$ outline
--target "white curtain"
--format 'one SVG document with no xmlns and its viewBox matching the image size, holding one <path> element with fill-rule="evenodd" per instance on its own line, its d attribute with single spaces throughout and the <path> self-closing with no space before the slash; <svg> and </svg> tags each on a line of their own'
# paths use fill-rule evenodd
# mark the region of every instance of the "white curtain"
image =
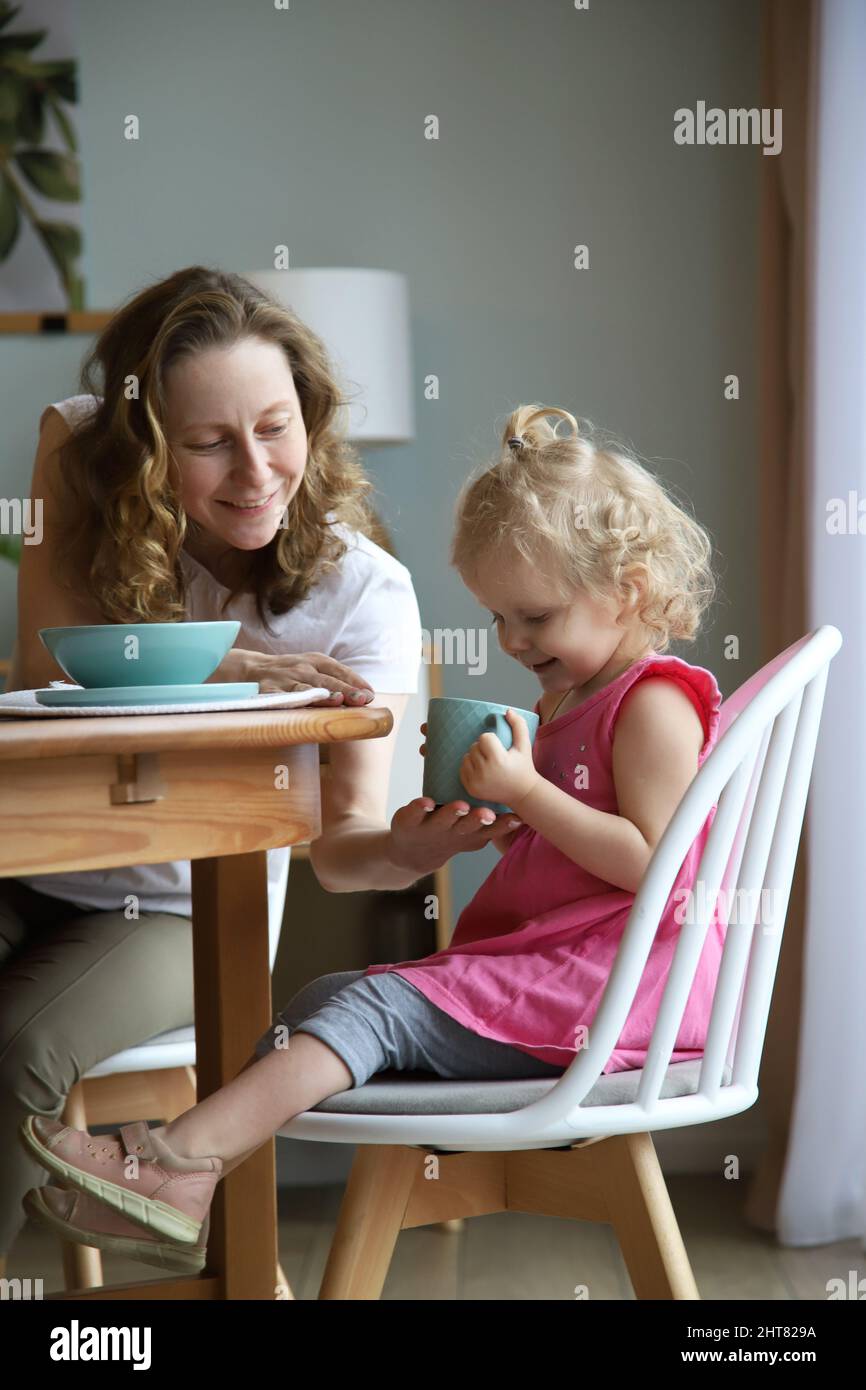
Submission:
<svg viewBox="0 0 866 1390">
<path fill-rule="evenodd" d="M 808 836 L 809 866 L 798 1077 L 786 1167 L 779 1200 L 777 1234 L 782 1245 L 807 1246 L 866 1235 L 866 5 L 863 0 L 820 0 L 815 10 L 816 42 L 810 243 L 806 271 L 811 280 L 807 326 L 806 474 L 813 489 L 807 501 L 809 548 L 807 567 L 809 629 L 831 622 L 842 631 L 844 644 L 831 664 L 804 833 Z M 827 503 L 850 496 L 851 523 L 845 535 L 827 533 Z M 862 534 L 857 532 L 857 503 L 863 505 Z"/>
</svg>

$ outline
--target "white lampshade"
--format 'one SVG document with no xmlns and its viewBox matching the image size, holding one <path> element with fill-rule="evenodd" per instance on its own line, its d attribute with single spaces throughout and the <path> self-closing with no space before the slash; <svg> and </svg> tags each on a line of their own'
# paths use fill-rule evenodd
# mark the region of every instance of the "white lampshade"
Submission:
<svg viewBox="0 0 866 1390">
<path fill-rule="evenodd" d="M 406 276 L 396 272 L 361 268 L 307 268 L 303 269 L 242 272 L 245 277 L 272 298 L 286 305 L 322 339 L 333 362 L 341 388 L 351 397 L 348 436 L 352 441 L 374 444 L 403 443 L 414 439 L 414 420 L 408 290 Z"/>
</svg>

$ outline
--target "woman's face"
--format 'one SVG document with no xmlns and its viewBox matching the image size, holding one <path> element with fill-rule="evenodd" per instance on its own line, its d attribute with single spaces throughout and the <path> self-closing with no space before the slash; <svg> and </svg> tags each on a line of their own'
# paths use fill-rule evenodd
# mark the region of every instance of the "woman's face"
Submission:
<svg viewBox="0 0 866 1390">
<path fill-rule="evenodd" d="M 181 502 L 188 516 L 197 521 L 207 534 L 196 539 L 195 548 L 204 555 L 216 557 L 228 550 L 254 551 L 269 544 L 283 521 L 285 508 L 299 488 L 307 461 L 307 437 L 298 397 L 286 356 L 276 344 L 248 338 L 231 349 L 208 349 L 178 362 L 166 373 L 166 436 L 177 468 Z"/>
</svg>

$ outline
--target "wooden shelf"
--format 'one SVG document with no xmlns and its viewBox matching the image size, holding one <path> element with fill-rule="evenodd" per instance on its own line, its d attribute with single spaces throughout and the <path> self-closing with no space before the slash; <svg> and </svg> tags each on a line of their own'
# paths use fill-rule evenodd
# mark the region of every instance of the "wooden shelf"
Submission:
<svg viewBox="0 0 866 1390">
<path fill-rule="evenodd" d="M 12 312 L 0 313 L 0 333 L 11 334 L 37 334 L 41 335 L 64 334 L 87 334 L 99 331 L 107 325 L 114 315 L 108 311 L 57 311 L 53 312 Z"/>
</svg>

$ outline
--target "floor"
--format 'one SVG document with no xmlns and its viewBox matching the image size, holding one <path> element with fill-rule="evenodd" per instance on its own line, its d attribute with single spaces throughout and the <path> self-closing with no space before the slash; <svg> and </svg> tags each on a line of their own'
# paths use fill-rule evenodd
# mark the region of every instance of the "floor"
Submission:
<svg viewBox="0 0 866 1390">
<path fill-rule="evenodd" d="M 516 1213 L 502 1213 L 465 1220 L 457 1231 L 439 1226 L 405 1231 L 399 1238 L 382 1297 L 393 1300 L 573 1300 L 576 1286 L 587 1285 L 590 1298 L 609 1300 L 633 1299 L 634 1294 L 610 1227 Z M 740 1215 L 746 1184 L 703 1175 L 668 1175 L 667 1183 L 702 1299 L 775 1301 L 826 1300 L 828 1279 L 866 1278 L 866 1253 L 857 1239 L 806 1249 L 779 1248 L 772 1236 L 752 1230 Z M 298 1300 L 316 1300 L 342 1195 L 341 1186 L 326 1186 L 279 1190 L 280 1253 L 282 1266 Z M 63 1289 L 59 1246 L 50 1233 L 29 1222 L 13 1246 L 6 1277 L 42 1278 L 44 1294 Z M 159 1272 L 139 1263 L 104 1256 L 106 1283 L 160 1277 Z"/>
</svg>

